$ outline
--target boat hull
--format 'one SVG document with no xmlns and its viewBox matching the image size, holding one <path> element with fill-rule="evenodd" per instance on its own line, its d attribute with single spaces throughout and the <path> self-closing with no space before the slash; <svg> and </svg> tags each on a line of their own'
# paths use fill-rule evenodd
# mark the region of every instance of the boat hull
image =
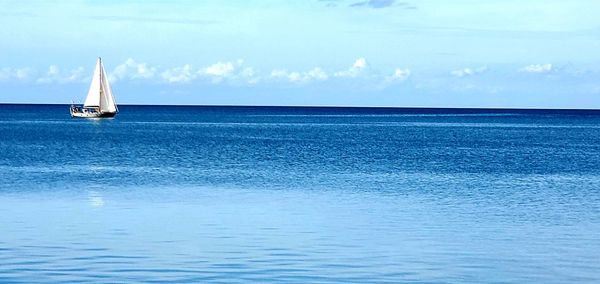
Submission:
<svg viewBox="0 0 600 284">
<path fill-rule="evenodd" d="M 71 115 L 74 118 L 110 118 L 115 116 L 116 114 L 116 112 L 105 112 L 101 113 L 95 112 L 73 112 L 72 110 Z"/>
</svg>

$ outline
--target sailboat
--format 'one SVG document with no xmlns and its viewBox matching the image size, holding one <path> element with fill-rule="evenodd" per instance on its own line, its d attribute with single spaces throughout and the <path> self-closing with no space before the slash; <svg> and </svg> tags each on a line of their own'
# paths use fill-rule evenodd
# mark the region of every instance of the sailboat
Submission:
<svg viewBox="0 0 600 284">
<path fill-rule="evenodd" d="M 108 80 L 101 58 L 99 57 L 97 61 L 89 90 L 83 106 L 77 106 L 72 104 L 70 108 L 71 117 L 92 118 L 114 117 L 118 111 L 113 93 Z"/>
</svg>

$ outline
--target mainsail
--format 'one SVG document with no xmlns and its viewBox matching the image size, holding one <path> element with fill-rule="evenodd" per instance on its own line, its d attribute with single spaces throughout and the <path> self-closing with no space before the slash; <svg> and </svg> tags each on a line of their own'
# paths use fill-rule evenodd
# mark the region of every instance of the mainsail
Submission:
<svg viewBox="0 0 600 284">
<path fill-rule="evenodd" d="M 108 80 L 106 73 L 102 64 L 101 58 L 98 58 L 94 73 L 92 79 L 88 94 L 84 103 L 84 108 L 98 108 L 100 113 L 107 112 L 114 113 L 118 111 L 112 91 L 110 86 Z"/>
</svg>

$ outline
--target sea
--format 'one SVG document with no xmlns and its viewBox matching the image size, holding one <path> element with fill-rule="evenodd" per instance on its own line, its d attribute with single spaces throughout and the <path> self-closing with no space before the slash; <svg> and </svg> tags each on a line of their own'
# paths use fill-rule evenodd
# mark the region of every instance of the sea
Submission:
<svg viewBox="0 0 600 284">
<path fill-rule="evenodd" d="M 71 119 L 67 105 L 28 105 L 4 104 L 0 106 L 0 283 L 147 283 L 158 282 L 197 283 L 600 283 L 600 111 L 580 110 L 451 109 L 308 107 L 160 106 L 123 105 L 115 119 Z"/>
</svg>

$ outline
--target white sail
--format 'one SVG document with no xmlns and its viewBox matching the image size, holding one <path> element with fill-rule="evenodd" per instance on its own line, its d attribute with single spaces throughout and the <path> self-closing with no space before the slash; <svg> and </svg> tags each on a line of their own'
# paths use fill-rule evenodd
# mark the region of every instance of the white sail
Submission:
<svg viewBox="0 0 600 284">
<path fill-rule="evenodd" d="M 97 62 L 90 87 L 88 94 L 83 107 L 97 107 L 100 113 L 106 113 L 104 112 L 114 113 L 118 111 L 114 97 L 103 65 L 100 58 L 98 58 Z"/>
<path fill-rule="evenodd" d="M 98 58 L 94 73 L 92 79 L 88 94 L 84 103 L 84 107 L 100 107 L 101 91 L 101 63 L 100 58 Z"/>
<path fill-rule="evenodd" d="M 106 73 L 101 63 L 102 79 L 102 94 L 103 104 L 101 110 L 103 112 L 117 112 L 118 110 L 116 106 L 116 103 L 109 83 L 107 74 Z"/>
</svg>

